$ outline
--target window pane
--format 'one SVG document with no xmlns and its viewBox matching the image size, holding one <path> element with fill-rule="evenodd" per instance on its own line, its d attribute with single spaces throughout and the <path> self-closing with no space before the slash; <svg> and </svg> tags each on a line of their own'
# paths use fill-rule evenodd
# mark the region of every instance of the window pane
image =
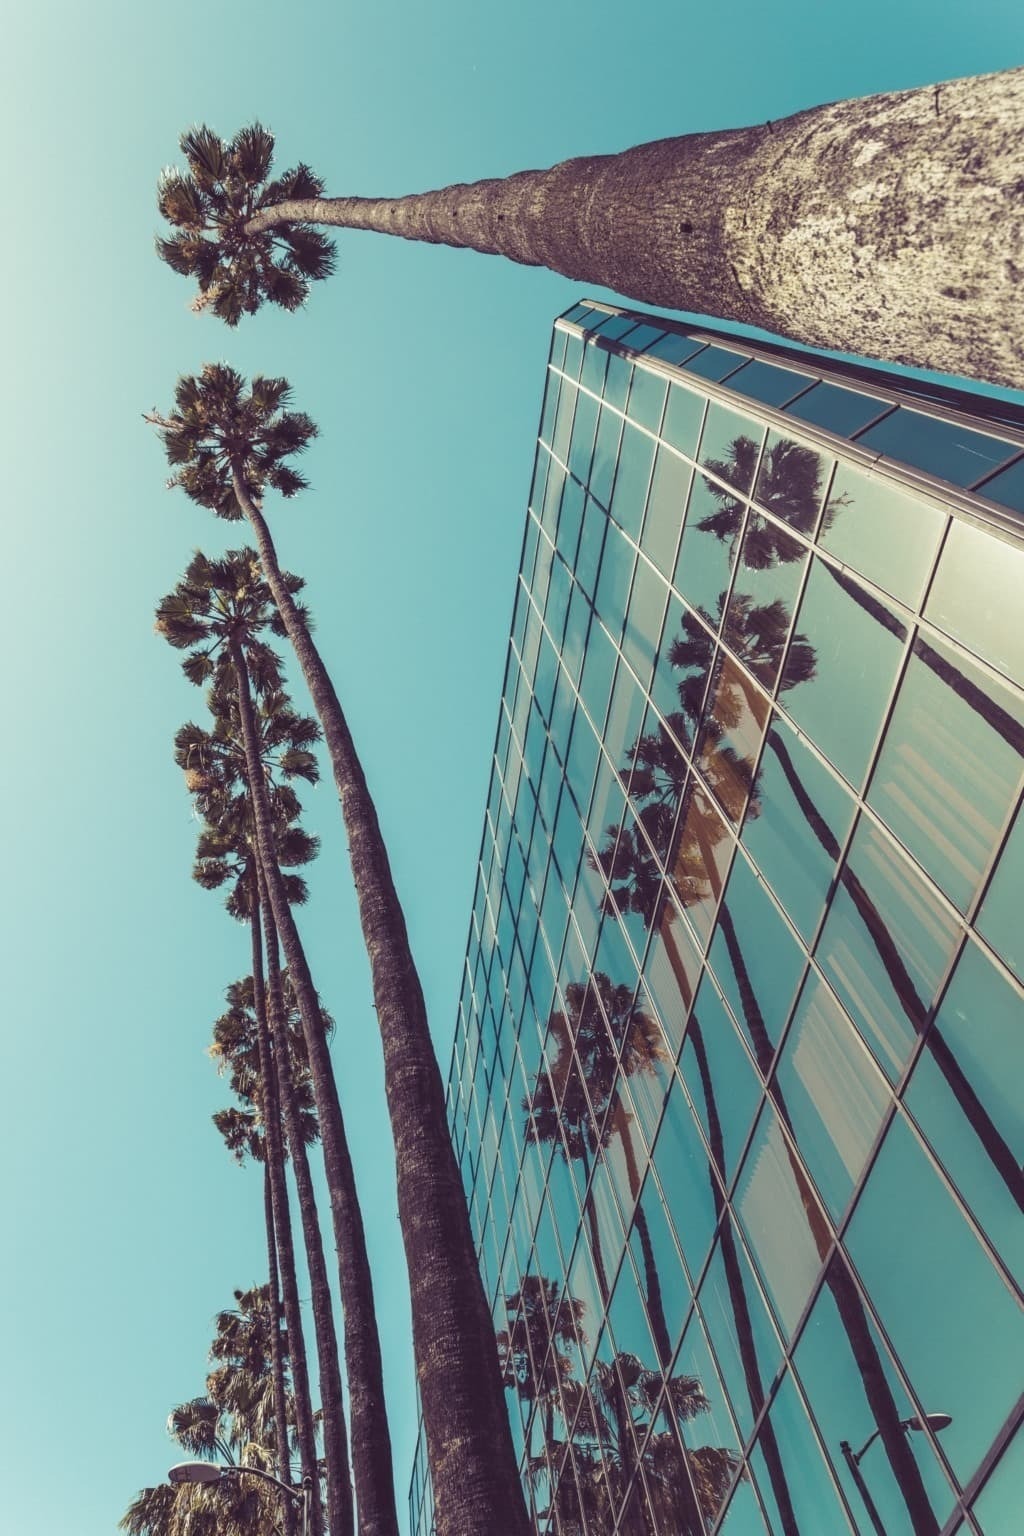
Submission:
<svg viewBox="0 0 1024 1536">
<path fill-rule="evenodd" d="M 708 979 L 705 975 L 690 1021 L 680 1065 L 692 1104 L 697 1113 L 714 1162 L 726 1187 L 734 1173 L 754 1120 L 762 1092 L 732 1022 Z"/>
<path fill-rule="evenodd" d="M 778 715 L 767 735 L 749 812 L 743 830 L 743 840 L 804 939 L 810 939 L 816 927 L 842 844 L 855 811 L 849 795 L 802 743 Z"/>
<path fill-rule="evenodd" d="M 810 535 L 814 530 L 829 474 L 834 460 L 828 455 L 773 430 L 769 434 L 754 493 L 755 499 L 769 511 L 784 519 L 803 533 Z"/>
<path fill-rule="evenodd" d="M 710 402 L 700 443 L 699 462 L 728 484 L 743 493 L 748 493 L 752 484 L 764 431 L 763 426 L 746 417 L 715 402 Z"/>
<path fill-rule="evenodd" d="M 975 1216 L 1013 1271 L 1024 1281 L 1024 1225 L 1019 1216 L 1024 1197 L 1024 1103 L 1019 1090 L 1024 1078 L 1024 1000 L 997 971 L 974 943 L 966 945 L 939 1013 L 927 1037 L 928 1050 L 919 1058 L 905 1100 Z"/>
<path fill-rule="evenodd" d="M 785 1139 L 777 1114 L 766 1104 L 739 1180 L 733 1202 L 784 1333 L 789 1337 L 798 1322 L 833 1236 L 799 1163 Z"/>
<path fill-rule="evenodd" d="M 743 504 L 715 483 L 703 476 L 694 476 L 676 568 L 675 585 L 694 607 L 703 612 L 717 629 L 719 623 L 731 572 L 736 543 L 743 517 Z"/>
<path fill-rule="evenodd" d="M 634 371 L 628 403 L 628 414 L 632 419 L 656 433 L 659 429 L 669 384 L 665 377 L 649 371 L 645 368 L 637 367 Z"/>
<path fill-rule="evenodd" d="M 752 360 L 729 379 L 730 387 L 753 399 L 779 407 L 815 382 L 811 376 L 758 360 Z"/>
<path fill-rule="evenodd" d="M 892 1125 L 848 1231 L 847 1246 L 868 1287 L 890 1339 L 911 1380 L 925 1412 L 952 1412 L 954 1421 L 942 1432 L 942 1447 L 962 1483 L 971 1477 L 1020 1392 L 1020 1324 L 1019 1310 L 928 1163 L 918 1141 L 901 1117 Z"/>
<path fill-rule="evenodd" d="M 845 575 L 815 558 L 797 620 L 797 629 L 780 685 L 786 692 L 785 706 L 797 724 L 803 727 L 856 788 L 862 781 L 902 654 L 907 631 L 883 603 Z"/>
<path fill-rule="evenodd" d="M 906 1434 L 898 1425 L 915 1412 L 844 1263 L 835 1258 L 827 1271 L 826 1280 L 795 1350 L 796 1372 L 807 1393 L 834 1469 L 861 1529 L 870 1530 L 860 1492 L 840 1447 L 844 1441 L 856 1452 L 884 1425 L 866 1456 L 861 1475 L 877 1507 L 885 1530 L 894 1533 L 933 1529 L 933 1519 L 943 1520 L 952 1506 L 953 1493 L 924 1434 Z"/>
<path fill-rule="evenodd" d="M 1015 1528 L 1019 1525 L 1021 1505 L 1021 1490 L 1024 1486 L 1024 1425 L 1018 1430 L 973 1506 L 973 1512 L 985 1536 L 1014 1536 Z"/>
<path fill-rule="evenodd" d="M 654 439 L 627 421 L 624 427 L 610 510 L 615 519 L 634 539 L 638 538 L 648 491 L 655 446 Z"/>
<path fill-rule="evenodd" d="M 758 1435 L 755 1465 L 765 1468 L 759 1481 L 769 1509 L 777 1514 L 779 1530 L 790 1528 L 802 1532 L 828 1532 L 830 1536 L 849 1536 L 850 1529 L 791 1373 L 783 1379 L 764 1425 Z M 785 1478 L 791 1521 L 785 1522 L 768 1473 L 769 1437 L 774 1442 Z"/>
<path fill-rule="evenodd" d="M 960 934 L 956 921 L 939 906 L 909 862 L 865 819 L 856 832 L 816 953 L 820 963 L 885 1072 L 894 1079 L 901 1071 L 917 1033 L 923 1028 L 931 1003 Z"/>
<path fill-rule="evenodd" d="M 1020 621 L 1020 595 L 1024 587 L 1024 549 L 954 518 L 941 556 L 925 609 L 927 618 L 1015 680 L 1024 680 L 1024 626 Z"/>
<path fill-rule="evenodd" d="M 804 965 L 804 957 L 759 880 L 741 855 L 734 860 L 709 956 L 716 977 L 736 1017 L 745 1030 L 761 1073 L 767 1079 L 775 1049 Z"/>
<path fill-rule="evenodd" d="M 642 547 L 666 578 L 671 578 L 675 568 L 676 553 L 692 471 L 686 462 L 664 447 L 658 447 L 642 538 Z"/>
<path fill-rule="evenodd" d="M 771 709 L 770 703 L 752 687 L 744 672 L 726 652 L 719 649 L 703 712 L 703 722 L 698 743 L 698 767 L 730 822 L 737 826 L 745 809 L 764 732 Z"/>
<path fill-rule="evenodd" d="M 724 630 L 724 639 L 766 689 L 773 690 L 781 667 L 806 557 L 806 548 L 766 519 L 752 512 L 748 520 L 741 548 Z"/>
<path fill-rule="evenodd" d="M 710 1245 L 717 1209 L 707 1154 L 697 1132 L 691 1110 L 677 1080 L 669 1097 L 654 1153 L 654 1162 L 673 1222 L 679 1244 L 691 1273 L 698 1271 L 703 1263 Z"/>
<path fill-rule="evenodd" d="M 820 382 L 786 408 L 788 414 L 825 428 L 841 436 L 849 437 L 881 413 L 891 409 L 889 403 L 841 386 Z"/>
<path fill-rule="evenodd" d="M 860 435 L 857 441 L 891 457 L 925 470 L 958 486 L 972 485 L 984 475 L 1012 456 L 1016 450 L 1009 444 L 956 423 L 925 415 L 901 406 L 896 411 Z"/>
<path fill-rule="evenodd" d="M 977 925 L 978 929 L 1019 977 L 1024 978 L 1024 926 L 1020 921 L 1020 893 L 1024 888 L 1024 810 L 1020 810 L 999 860 L 993 879 L 982 905 Z"/>
<path fill-rule="evenodd" d="M 916 640 L 867 798 L 960 910 L 965 912 L 987 867 L 1020 783 L 1024 754 L 1024 710 L 1010 691 L 995 684 L 949 648 Z"/>
<path fill-rule="evenodd" d="M 888 1087 L 840 1006 L 824 983 L 813 975 L 808 978 L 784 1044 L 772 1089 L 777 1105 L 793 1131 L 802 1154 L 832 1215 L 838 1219 L 844 1212 L 854 1186 L 863 1169 L 891 1098 Z"/>
<path fill-rule="evenodd" d="M 916 609 L 948 518 L 941 510 L 897 489 L 891 482 L 847 465 L 839 465 L 834 476 L 819 537 L 820 544 L 911 607 Z"/>
<path fill-rule="evenodd" d="M 781 1349 L 760 1288 L 754 1277 L 744 1246 L 730 1218 L 726 1217 L 721 1229 L 697 1299 L 744 1439 L 748 1437 L 781 1365 Z"/>
</svg>

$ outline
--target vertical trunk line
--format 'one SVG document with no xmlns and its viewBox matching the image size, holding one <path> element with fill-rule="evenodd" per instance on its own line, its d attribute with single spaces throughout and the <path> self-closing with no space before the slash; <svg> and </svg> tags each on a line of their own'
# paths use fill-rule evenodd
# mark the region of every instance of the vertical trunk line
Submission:
<svg viewBox="0 0 1024 1536">
<path fill-rule="evenodd" d="M 323 1444 L 326 1467 L 328 1527 L 331 1536 L 352 1536 L 353 1508 L 348 1445 L 337 1340 L 327 1270 L 311 1172 L 295 1101 L 276 933 L 261 880 L 261 902 L 265 919 L 270 1025 L 279 1094 L 297 1193 L 310 1281 L 323 1419 Z"/>
<path fill-rule="evenodd" d="M 377 816 L 349 730 L 330 677 L 284 583 L 266 522 L 236 472 L 232 480 L 238 503 L 253 529 L 263 569 L 322 723 L 346 829 L 364 939 L 370 961 L 377 1013 L 384 1051 L 385 1083 L 395 1147 L 399 1210 L 411 1290 L 414 1344 L 439 1536 L 528 1536 L 530 1525 L 507 1416 L 491 1316 L 477 1262 L 462 1184 L 447 1129 L 443 1084 L 429 1032 L 424 1001 Z M 277 923 L 291 970 L 293 960 L 286 941 L 288 913 Z M 353 1457 L 360 1453 L 353 1403 Z"/>
</svg>

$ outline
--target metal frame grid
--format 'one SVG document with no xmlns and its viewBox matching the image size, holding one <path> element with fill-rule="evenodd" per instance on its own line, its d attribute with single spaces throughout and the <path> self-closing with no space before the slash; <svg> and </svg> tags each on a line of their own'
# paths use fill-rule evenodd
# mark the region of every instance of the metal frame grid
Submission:
<svg viewBox="0 0 1024 1536">
<path fill-rule="evenodd" d="M 858 1270 L 841 1258 L 861 1200 L 895 1123 L 907 1134 L 1007 1293 L 1019 1294 L 1007 1260 L 904 1101 L 969 941 L 1021 1003 L 1022 989 L 1011 969 L 974 926 L 1021 803 L 1021 771 L 972 899 L 961 912 L 906 849 L 870 801 L 874 779 L 919 635 L 955 653 L 984 684 L 1006 696 L 1006 678 L 923 616 L 952 524 L 949 515 L 1000 527 L 996 537 L 1013 537 L 1013 521 L 920 473 L 876 460 L 871 473 L 884 482 L 913 487 L 918 500 L 948 517 L 914 607 L 846 567 L 817 540 L 823 531 L 834 464 L 827 471 L 814 522 L 807 530 L 795 527 L 758 498 L 768 427 L 785 430 L 796 443 L 837 457 L 840 464 L 864 462 L 863 453 L 827 433 L 661 362 L 637 364 L 626 339 L 589 340 L 560 320 L 553 341 L 449 1086 L 449 1112 L 498 1331 L 512 1327 L 503 1302 L 530 1268 L 542 1275 L 541 1242 L 569 1292 L 581 1275 L 598 1301 L 589 1339 L 576 1335 L 573 1358 L 593 1383 L 600 1370 L 623 1370 L 612 1343 L 620 1273 L 650 1336 L 654 1330 L 635 1248 L 639 1203 L 652 1187 L 665 1216 L 670 1216 L 673 1190 L 666 1192 L 658 1138 L 669 1120 L 669 1095 L 687 1111 L 716 1196 L 712 1237 L 694 1252 L 684 1234 L 665 1222 L 688 1298 L 673 1331 L 675 1362 L 702 1352 L 719 1384 L 726 1379 L 699 1299 L 713 1265 L 720 1259 L 725 1224 L 763 1311 L 777 1360 L 762 1402 L 744 1431 L 739 1408 L 721 1388 L 723 1412 L 734 1443 L 753 1473 L 734 1477 L 725 1501 L 707 1529 L 747 1536 L 739 1499 L 753 1499 L 767 1530 L 775 1530 L 762 1451 L 774 1410 L 787 1396 L 816 1449 L 837 1521 L 854 1531 L 871 1529 L 841 1473 L 834 1444 L 828 1446 L 813 1405 L 792 1364 L 828 1286 L 825 1274 L 838 1264 L 875 1339 L 886 1371 L 910 1413 L 925 1416 L 936 1405 L 923 1402 Z M 899 1071 L 887 1075 L 863 1052 L 864 1069 L 887 1098 L 842 1210 L 830 1211 L 791 1120 L 779 1115 L 777 1078 L 812 978 L 854 1031 L 857 1022 L 846 1012 L 817 953 L 856 838 L 863 828 L 908 872 L 950 934 L 943 971 L 933 979 L 923 1018 Z M 625 395 L 595 412 L 589 433 L 596 440 L 600 413 L 621 417 L 616 434 L 616 480 L 627 421 L 655 444 L 643 489 L 648 500 L 659 452 L 672 453 L 690 467 L 688 496 L 699 479 L 742 505 L 717 624 L 675 585 L 675 553 L 663 572 L 650 560 L 641 529 L 643 506 L 632 536 L 614 518 L 614 482 L 606 499 L 602 539 L 623 540 L 632 569 L 616 634 L 591 606 L 599 581 L 597 569 L 583 611 L 585 625 L 581 663 L 566 666 L 571 601 L 548 608 L 551 572 L 562 566 L 579 593 L 577 562 L 583 552 L 583 533 L 576 531 L 569 552 L 559 548 L 564 490 L 574 482 L 570 462 L 577 402 L 590 393 L 580 382 L 584 358 L 598 345 L 629 368 L 629 394 L 637 371 L 661 376 L 704 401 L 700 434 L 690 456 L 659 435 L 666 425 L 668 388 L 655 429 L 635 422 Z M 792 598 L 786 646 L 799 640 L 798 623 L 814 560 L 840 573 L 903 626 L 901 648 L 865 770 L 856 783 L 848 783 L 810 733 L 788 718 L 781 661 L 770 689 L 747 668 L 724 634 L 743 538 L 752 517 L 801 548 L 802 574 Z M 679 803 L 699 792 L 718 815 L 721 859 L 717 910 L 708 912 L 703 932 L 693 926 L 672 888 L 673 863 L 648 841 L 633 812 L 629 761 L 614 761 L 602 736 L 619 678 L 636 691 L 646 732 L 666 723 L 621 647 L 624 620 L 641 570 L 655 571 L 666 585 L 663 655 L 670 621 L 682 612 L 711 647 L 690 750 L 676 742 L 685 777 L 680 784 Z M 725 1178 L 686 1075 L 687 1022 L 675 1031 L 659 1016 L 647 984 L 660 927 L 630 934 L 598 846 L 607 804 L 594 825 L 599 795 L 615 800 L 617 832 L 630 825 L 656 863 L 678 936 L 685 935 L 692 952 L 690 1011 L 704 977 L 743 1055 L 743 1076 L 758 1084 L 757 1102 Z M 584 1083 L 581 1101 L 592 1118 L 605 1116 L 591 1133 L 599 1154 L 584 1162 L 554 1128 L 547 1147 L 525 1138 L 519 1123 L 546 1071 L 548 1090 L 557 1111 L 568 1089 L 558 1051 L 565 1048 L 566 1028 L 553 1032 L 548 1019 L 571 1017 L 574 994 L 599 969 L 606 933 L 630 966 L 632 1005 L 655 1014 L 670 1062 L 660 1110 L 647 1108 L 643 1126 L 631 1094 L 634 1085 L 620 1060 L 613 1090 L 602 1104 Z M 820 773 L 838 788 L 850 810 L 845 833 L 838 839 L 834 873 L 814 930 L 803 936 L 743 841 L 769 731 L 783 718 Z M 795 1319 L 783 1320 L 742 1212 L 741 1184 L 769 1118 L 791 1168 L 800 1170 L 806 1193 L 819 1204 L 814 1220 L 828 1237 L 817 1275 Z M 711 956 L 734 871 L 742 866 L 802 958 L 768 1061 L 758 1057 Z M 735 824 L 716 806 L 716 791 L 701 760 L 699 727 L 704 724 L 719 655 L 744 672 L 744 688 L 761 708 L 746 807 Z M 1011 1408 L 984 1454 L 960 1485 L 939 1436 L 921 1430 L 920 1442 L 928 1442 L 936 1476 L 947 1484 L 942 1530 L 996 1535 L 974 1521 L 974 1497 L 991 1482 L 1021 1415 Z M 741 412 L 761 428 L 757 462 L 744 495 L 700 461 L 702 437 L 714 404 Z M 638 1130 L 645 1185 L 624 1198 L 608 1168 L 615 1133 L 609 1131 L 614 1104 Z M 550 1492 L 550 1474 L 573 1476 L 571 1415 L 579 1426 L 596 1411 L 584 1392 L 574 1404 L 562 1397 L 566 1437 L 541 1492 Z M 608 689 L 598 689 L 599 712 L 590 694 L 584 660 L 598 645 L 611 647 Z M 622 1490 L 615 1531 L 632 1531 L 628 1512 L 644 1478 L 642 1445 L 633 1445 L 633 1488 Z M 414 1530 L 429 1531 L 427 1482 L 419 1456 L 412 1492 Z M 538 1393 L 524 1423 L 515 1402 L 510 1410 L 519 1450 L 527 1457 L 540 1412 Z M 535 1357 L 529 1333 L 523 1363 L 537 1383 L 558 1355 L 558 1340 L 548 1345 L 548 1365 Z M 602 1243 L 602 1227 L 618 1246 L 594 1290 L 594 1252 Z M 606 1449 L 598 1436 L 587 1476 L 606 1477 Z M 593 449 L 574 462 L 579 485 L 588 484 L 594 466 Z M 580 754 L 594 758 L 592 771 L 572 785 Z M 538 1509 L 538 1529 L 555 1532 L 557 1516 Z M 594 986 L 594 997 L 610 1038 L 615 1029 Z M 648 317 L 620 316 L 622 323 L 651 329 Z M 550 670 L 549 653 L 557 664 L 540 686 L 541 660 Z M 554 721 L 559 688 L 565 718 Z M 566 842 L 580 852 L 568 858 L 560 850 Z M 1024 693 L 1012 692 L 1024 719 Z M 643 1427 L 653 1438 L 656 1412 Z M 601 389 L 608 389 L 608 369 L 601 370 Z"/>
</svg>

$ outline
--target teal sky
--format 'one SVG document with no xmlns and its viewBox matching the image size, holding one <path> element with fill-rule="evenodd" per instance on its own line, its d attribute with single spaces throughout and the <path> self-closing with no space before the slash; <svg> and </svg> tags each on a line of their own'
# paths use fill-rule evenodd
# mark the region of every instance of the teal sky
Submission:
<svg viewBox="0 0 1024 1536">
<path fill-rule="evenodd" d="M 647 0 L 630 13 L 603 0 L 524 1 L 506 11 L 464 1 L 366 7 L 298 0 L 287 11 L 252 0 L 156 7 L 106 0 L 85 7 L 42 0 L 7 17 L 0 80 L 5 200 L 2 448 L 7 716 L 1 840 L 7 989 L 2 1024 L 2 1250 L 0 1334 L 4 1530 L 107 1536 L 139 1486 L 161 1480 L 174 1454 L 163 1425 L 173 1403 L 202 1392 L 212 1314 L 264 1274 L 261 1179 L 230 1164 L 209 1119 L 228 1096 L 204 1052 L 227 984 L 248 970 L 246 935 L 189 878 L 196 826 L 169 747 L 175 727 L 204 707 L 152 630 L 152 611 L 198 546 L 217 552 L 240 535 L 164 489 L 164 459 L 140 412 L 168 403 L 176 376 L 212 359 L 287 377 L 323 432 L 306 463 L 313 491 L 271 512 L 283 563 L 307 576 L 322 649 L 351 716 L 388 840 L 446 1071 L 550 325 L 579 289 L 557 277 L 482 257 L 364 235 L 341 236 L 339 272 L 298 316 L 264 314 L 232 331 L 188 312 L 189 288 L 154 259 L 155 181 L 185 126 L 203 119 L 227 135 L 256 116 L 277 132 L 281 165 L 307 159 L 336 193 L 400 194 L 683 132 L 737 126 L 825 101 L 999 68 L 1024 56 L 1019 0 L 868 0 L 843 8 L 802 0 L 701 9 Z M 318 984 L 339 1025 L 335 1051 L 375 1267 L 403 1519 L 415 1428 L 407 1301 L 373 1011 L 333 792 L 326 786 L 303 796 L 324 844 L 302 925 Z"/>
</svg>

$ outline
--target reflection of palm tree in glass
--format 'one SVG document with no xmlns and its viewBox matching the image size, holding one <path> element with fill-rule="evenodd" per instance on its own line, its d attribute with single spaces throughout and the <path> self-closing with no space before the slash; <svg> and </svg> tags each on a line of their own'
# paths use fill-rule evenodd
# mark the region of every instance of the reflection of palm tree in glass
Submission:
<svg viewBox="0 0 1024 1536">
<path fill-rule="evenodd" d="M 865 1384 L 866 1394 L 917 1533 L 933 1533 L 937 1527 L 918 1467 L 900 1429 L 900 1416 L 875 1345 L 860 1296 L 842 1264 L 830 1266 L 827 1277 Z M 617 905 L 664 929 L 663 913 L 670 908 L 651 852 L 635 838 L 607 841 L 600 860 Z M 807 450 L 785 454 L 780 444 L 759 484 L 759 497 L 806 528 L 811 528 L 821 492 L 819 458 Z M 784 605 L 736 604 L 729 614 L 727 642 L 755 673 L 760 661 L 777 677 L 791 618 Z M 684 907 L 722 893 L 716 877 L 713 846 L 700 836 L 700 821 L 687 814 L 685 790 L 667 865 Z M 677 688 L 690 742 L 708 728 L 705 680 L 714 642 L 689 614 L 683 620 L 684 638 L 671 644 L 666 657 L 673 669 L 688 669 Z M 634 797 L 654 801 L 658 827 L 671 826 L 674 810 L 672 790 L 684 781 L 682 762 L 667 774 L 662 732 L 636 743 L 626 767 Z M 757 1416 L 765 1401 L 742 1273 L 731 1227 L 724 1222 L 720 1243 L 751 1411 Z M 769 1078 L 774 1052 L 726 902 L 718 902 L 719 924 L 735 971 L 745 1023 L 763 1076 Z M 691 1016 L 689 1030 L 706 1099 L 712 1160 L 724 1178 L 724 1145 L 715 1094 L 699 1020 Z M 769 1420 L 759 1433 L 767 1470 L 786 1536 L 798 1529 L 783 1465 Z M 762 519 L 756 539 L 743 542 L 758 569 L 802 553 L 794 541 Z M 817 1249 L 823 1260 L 832 1246 L 831 1232 L 798 1159 L 791 1154 L 790 1165 Z M 723 539 L 736 537 L 743 511 L 736 499 L 707 482 L 722 505 L 699 526 Z M 796 634 L 789 649 L 793 660 L 781 678 L 780 690 L 791 688 L 815 675 L 815 654 L 806 637 Z M 754 451 L 749 438 L 734 442 L 734 464 L 708 466 L 734 484 L 751 484 L 754 470 L 740 461 Z M 737 667 L 730 683 L 751 710 L 759 702 L 761 729 L 767 723 L 768 707 Z M 713 702 L 720 718 L 710 724 L 711 740 L 721 740 L 728 723 L 716 696 Z M 714 1171 L 709 1169 L 716 1210 L 722 1211 L 725 1201 Z M 786 1106 L 776 1090 L 779 1114 L 792 1130 Z M 688 1007 L 693 1001 L 689 982 L 683 995 Z M 745 762 L 748 791 L 754 764 Z M 758 814 L 756 799 L 746 813 Z"/>
<path fill-rule="evenodd" d="M 619 1074 L 651 1073 L 670 1060 L 657 1023 L 634 1003 L 632 990 L 613 983 L 604 972 L 595 972 L 589 985 L 573 983 L 566 990 L 567 1015 L 553 1012 L 547 1024 L 555 1052 L 547 1071 L 539 1070 L 533 1091 L 523 1102 L 526 1140 L 554 1143 L 568 1160 L 581 1162 L 584 1186 L 588 1186 L 591 1158 L 618 1136 L 624 1153 L 631 1198 L 636 1203 L 642 1178 L 632 1134 L 632 1117 L 623 1104 L 617 1088 Z M 643 1255 L 648 1308 L 660 1363 L 666 1367 L 671 1356 L 671 1342 L 648 1224 L 642 1206 L 636 1205 L 636 1225 Z M 594 1204 L 589 1186 L 584 1200 L 601 1299 L 607 1307 L 610 1291 Z"/>
<path fill-rule="evenodd" d="M 585 1341 L 581 1326 L 585 1306 L 548 1279 L 527 1275 L 518 1291 L 504 1298 L 510 1325 L 497 1336 L 507 1385 L 526 1400 L 540 1404 L 543 1412 L 544 1451 L 530 1455 L 527 1472 L 536 1487 L 552 1471 L 551 1511 L 556 1513 L 563 1536 L 594 1536 L 611 1531 L 636 1466 L 634 1442 L 644 1444 L 642 1459 L 649 1501 L 642 1507 L 632 1503 L 616 1528 L 624 1536 L 643 1536 L 654 1530 L 671 1530 L 681 1536 L 701 1536 L 704 1518 L 713 1520 L 735 1475 L 739 1457 L 723 1447 L 701 1446 L 683 1453 L 676 1428 L 711 1409 L 698 1378 L 648 1369 L 635 1354 L 623 1353 L 593 1362 L 588 1389 L 575 1373 L 573 1350 L 577 1335 Z M 556 1419 L 561 1419 L 562 1437 L 558 1439 Z M 530 1364 L 544 1358 L 543 1368 Z M 570 1450 L 576 1474 L 569 1465 Z"/>
<path fill-rule="evenodd" d="M 824 456 L 785 437 L 767 447 L 761 461 L 756 491 L 757 502 L 806 534 L 812 533 L 823 490 Z M 992 1121 L 944 1039 L 933 1026 L 926 1040 L 929 1049 L 992 1163 L 1019 1206 L 1024 1207 L 1024 1181 L 1015 1155 Z M 838 875 L 867 931 L 902 1008 L 917 1034 L 928 1026 L 928 1000 L 921 997 L 879 910 L 852 869 L 845 864 Z M 1001 738 L 1024 758 L 1024 733 L 1019 722 L 950 661 L 919 637 L 914 654 Z M 740 556 L 743 565 L 759 569 L 802 556 L 802 549 L 783 531 L 764 519 L 750 521 Z M 766 739 L 813 833 L 834 862 L 840 860 L 839 844 L 801 784 L 778 730 L 771 730 Z M 889 607 L 843 571 L 821 561 L 821 568 L 844 594 L 861 607 L 878 625 L 904 638 L 905 626 Z M 751 487 L 757 450 L 752 439 L 740 436 L 731 443 L 725 461 L 709 461 L 707 467 L 732 486 Z M 733 495 L 707 479 L 708 492 L 720 502 L 720 510 L 703 519 L 699 526 L 724 540 L 736 536 L 741 510 Z M 814 677 L 814 652 L 801 635 L 794 635 L 779 685 L 780 693 Z M 757 676 L 756 656 L 737 648 L 730 630 L 741 600 L 734 596 L 724 637 Z M 845 494 L 829 498 L 821 523 L 826 529 L 852 498 Z M 723 933 L 735 965 L 738 950 L 728 913 L 723 909 Z"/>
</svg>

